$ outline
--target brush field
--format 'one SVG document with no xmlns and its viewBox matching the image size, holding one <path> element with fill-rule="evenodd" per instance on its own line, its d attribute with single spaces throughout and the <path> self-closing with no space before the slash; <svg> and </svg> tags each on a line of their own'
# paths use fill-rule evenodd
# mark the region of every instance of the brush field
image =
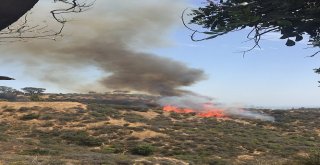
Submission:
<svg viewBox="0 0 320 165">
<path fill-rule="evenodd" d="M 28 165 L 32 164 L 39 165 L 123 165 L 150 165 L 154 164 L 167 165 L 229 165 L 295 165 L 313 163 L 320 159 L 320 109 L 301 109 L 281 110 L 253 109 L 253 111 L 259 111 L 275 117 L 274 122 L 249 119 L 231 118 L 222 119 L 214 118 L 200 118 L 192 114 L 182 114 L 163 112 L 161 108 L 155 103 L 156 97 L 141 95 L 131 95 L 121 94 L 117 95 L 83 94 L 49 94 L 40 102 L 0 102 L 0 164 L 7 165 Z"/>
</svg>

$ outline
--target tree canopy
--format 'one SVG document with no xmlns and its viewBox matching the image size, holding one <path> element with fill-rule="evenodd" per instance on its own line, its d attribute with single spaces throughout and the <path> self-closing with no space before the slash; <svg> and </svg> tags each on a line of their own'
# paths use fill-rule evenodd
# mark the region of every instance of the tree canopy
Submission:
<svg viewBox="0 0 320 165">
<path fill-rule="evenodd" d="M 41 93 L 45 92 L 46 89 L 44 88 L 28 87 L 27 87 L 20 89 L 24 91 L 24 92 L 29 94 L 32 95 L 43 94 Z"/>
<path fill-rule="evenodd" d="M 196 39 L 195 36 L 199 31 L 195 30 L 191 38 L 196 41 L 207 40 L 235 31 L 247 28 L 251 28 L 251 32 L 247 35 L 248 39 L 255 41 L 255 45 L 253 47 L 259 46 L 259 41 L 263 35 L 272 32 L 281 33 L 281 39 L 286 39 L 286 46 L 293 46 L 305 37 L 309 37 L 309 46 L 320 48 L 320 0 L 285 0 L 281 1 L 277 0 L 220 0 L 219 2 L 209 1 L 207 5 L 194 10 L 189 14 L 193 17 L 190 23 L 200 25 L 209 31 L 205 32 L 200 32 L 209 36 L 200 39 Z M 320 52 L 318 51 L 312 55 L 313 56 Z"/>
<path fill-rule="evenodd" d="M 268 33 L 280 33 L 281 35 L 280 39 L 286 40 L 285 45 L 288 46 L 294 46 L 297 42 L 302 41 L 304 37 L 308 37 L 308 45 L 316 49 L 315 53 L 309 56 L 312 57 L 320 53 L 320 0 L 281 0 L 283 1 L 275 0 L 223 0 L 217 1 L 207 0 L 208 2 L 206 6 L 195 9 L 187 15 L 193 16 L 189 23 L 199 25 L 208 31 L 201 32 L 198 30 L 193 30 L 185 24 L 189 29 L 193 31 L 191 38 L 194 41 L 200 41 L 212 39 L 231 32 L 249 28 L 251 30 L 247 36 L 248 39 L 254 41 L 254 44 L 251 49 L 243 51 L 245 53 L 259 46 L 259 42 L 262 36 Z M 198 32 L 207 35 L 204 38 L 196 39 Z M 320 74 L 320 68 L 315 70 L 316 73 Z"/>
<path fill-rule="evenodd" d="M 19 91 L 10 87 L 4 86 L 0 86 L 0 99 L 13 100 L 15 100 Z"/>
</svg>

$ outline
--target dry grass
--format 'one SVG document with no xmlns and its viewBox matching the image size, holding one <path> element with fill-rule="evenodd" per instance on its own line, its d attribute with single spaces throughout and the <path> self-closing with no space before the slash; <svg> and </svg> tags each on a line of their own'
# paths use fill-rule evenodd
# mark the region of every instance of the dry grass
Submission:
<svg viewBox="0 0 320 165">
<path fill-rule="evenodd" d="M 254 156 L 248 155 L 241 155 L 237 156 L 237 159 L 240 160 L 253 160 L 254 158 Z"/>
<path fill-rule="evenodd" d="M 315 131 L 318 136 L 320 137 L 320 129 L 316 129 Z"/>
<path fill-rule="evenodd" d="M 120 120 L 111 118 L 110 119 L 108 122 L 112 125 L 122 126 L 126 124 L 129 124 L 131 128 L 132 127 L 146 126 L 146 124 L 144 123 L 138 123 L 140 122 L 132 123 L 128 122 L 123 119 L 118 119 Z"/>
<path fill-rule="evenodd" d="M 0 107 L 9 107 L 14 109 L 18 109 L 22 107 L 28 107 L 26 108 L 35 107 L 45 107 L 52 108 L 58 110 L 63 110 L 73 108 L 79 108 L 86 109 L 87 107 L 86 105 L 81 103 L 75 102 L 0 102 Z"/>
<path fill-rule="evenodd" d="M 190 165 L 190 163 L 185 162 L 181 160 L 176 159 L 167 157 L 152 157 L 150 158 L 140 158 L 135 160 L 134 162 L 138 165 L 143 164 L 148 164 L 146 163 L 153 164 L 159 164 L 157 163 L 153 163 L 156 162 L 165 162 L 176 165 Z"/>
<path fill-rule="evenodd" d="M 136 137 L 140 139 L 141 140 L 149 138 L 158 137 L 167 137 L 167 135 L 160 133 L 149 130 L 144 130 L 146 131 L 138 132 L 133 132 L 132 135 L 134 137 Z"/>
<path fill-rule="evenodd" d="M 159 114 L 155 112 L 151 111 L 145 112 L 141 112 L 135 111 L 132 113 L 139 115 L 140 115 L 150 120 L 151 119 L 152 119 L 158 116 Z"/>
</svg>

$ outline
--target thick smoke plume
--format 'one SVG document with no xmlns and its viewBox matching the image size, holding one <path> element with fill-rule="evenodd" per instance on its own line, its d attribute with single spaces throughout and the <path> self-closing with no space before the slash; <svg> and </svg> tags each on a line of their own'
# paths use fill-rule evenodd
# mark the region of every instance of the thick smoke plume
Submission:
<svg viewBox="0 0 320 165">
<path fill-rule="evenodd" d="M 92 90 L 97 88 L 100 90 L 115 89 L 141 91 L 161 95 L 179 95 L 186 92 L 178 88 L 191 85 L 205 78 L 202 70 L 190 68 L 182 63 L 158 56 L 141 49 L 156 48 L 162 46 L 166 46 L 170 44 L 167 40 L 168 34 L 173 27 L 180 23 L 179 16 L 184 7 L 182 0 L 134 0 L 123 0 L 119 1 L 111 0 L 97 0 L 92 9 L 88 11 L 75 16 L 74 20 L 68 23 L 64 31 L 65 36 L 60 40 L 56 41 L 36 40 L 34 42 L 18 43 L 15 45 L 9 45 L 5 54 L 1 54 L 2 58 L 11 58 L 21 62 L 31 76 L 35 76 L 41 80 L 46 81 L 66 88 L 86 91 L 82 89 Z M 96 68 L 101 72 L 100 77 L 94 84 L 85 85 L 86 79 L 94 79 L 89 75 L 84 75 L 80 72 L 90 67 Z M 38 5 L 39 14 L 35 8 L 34 12 L 38 20 L 39 15 L 44 14 L 39 10 L 44 10 L 45 6 Z M 43 12 L 51 11 L 49 9 Z"/>
<path fill-rule="evenodd" d="M 256 112 L 248 110 L 246 110 L 238 106 L 227 106 L 223 104 L 216 103 L 212 98 L 201 96 L 193 94 L 189 94 L 181 96 L 176 96 L 164 97 L 158 100 L 158 103 L 163 106 L 173 106 L 181 108 L 191 109 L 198 113 L 201 113 L 209 111 L 212 109 L 220 110 L 221 111 L 226 115 L 232 117 L 255 119 L 266 121 L 274 121 L 274 117 L 270 116 L 266 114 Z"/>
</svg>

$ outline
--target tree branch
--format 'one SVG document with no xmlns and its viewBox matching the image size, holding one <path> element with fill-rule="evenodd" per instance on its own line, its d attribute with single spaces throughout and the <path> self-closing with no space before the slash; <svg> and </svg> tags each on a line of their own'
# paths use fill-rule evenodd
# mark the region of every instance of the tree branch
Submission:
<svg viewBox="0 0 320 165">
<path fill-rule="evenodd" d="M 38 25 L 30 26 L 28 24 L 28 14 L 25 14 L 22 24 L 18 25 L 16 26 L 18 27 L 7 27 L 6 30 L 1 31 L 0 36 L 0 42 L 9 42 L 22 41 L 25 39 L 47 39 L 56 40 L 56 37 L 60 37 L 62 36 L 62 32 L 64 28 L 67 21 L 67 20 L 63 18 L 64 13 L 65 14 L 72 13 L 79 13 L 84 11 L 89 8 L 94 4 L 95 0 L 91 3 L 79 3 L 79 0 L 54 0 L 54 2 L 60 2 L 69 5 L 69 7 L 65 8 L 57 9 L 50 11 L 51 14 L 55 21 L 56 20 L 59 24 L 60 22 L 60 26 L 58 30 L 44 30 L 49 26 L 47 25 L 42 26 Z"/>
</svg>

